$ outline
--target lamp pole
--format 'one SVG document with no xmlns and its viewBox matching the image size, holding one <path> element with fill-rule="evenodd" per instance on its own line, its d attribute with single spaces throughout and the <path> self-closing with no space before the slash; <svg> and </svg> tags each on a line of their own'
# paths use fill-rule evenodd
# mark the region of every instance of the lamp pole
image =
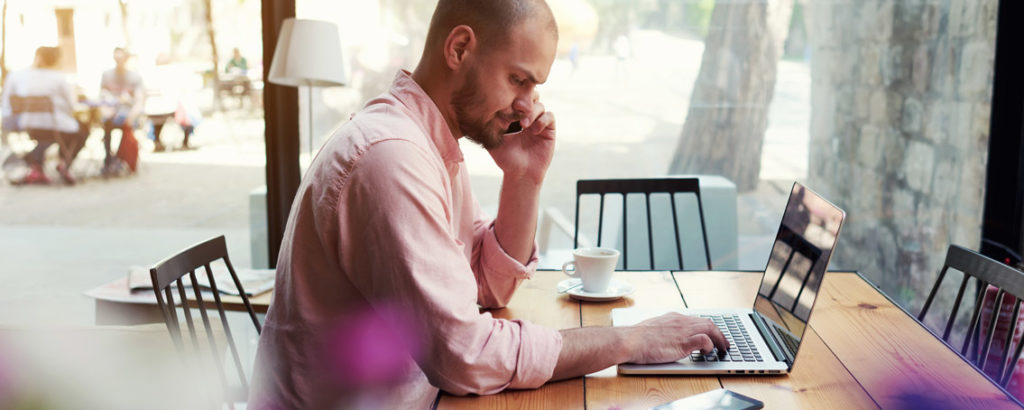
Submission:
<svg viewBox="0 0 1024 410">
<path fill-rule="evenodd" d="M 308 146 L 309 162 L 306 169 L 308 170 L 309 166 L 311 166 L 313 159 L 312 153 L 313 135 L 313 130 L 314 126 L 313 119 L 313 109 L 312 100 L 313 86 L 311 80 L 305 80 L 307 88 L 307 108 L 309 125 L 308 134 L 309 145 Z"/>
</svg>

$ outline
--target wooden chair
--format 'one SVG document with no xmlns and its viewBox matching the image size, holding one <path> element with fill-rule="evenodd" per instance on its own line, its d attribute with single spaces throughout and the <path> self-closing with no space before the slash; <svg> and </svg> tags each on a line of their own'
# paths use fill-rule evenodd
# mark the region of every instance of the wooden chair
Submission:
<svg viewBox="0 0 1024 410">
<path fill-rule="evenodd" d="M 623 179 L 577 180 L 574 238 L 574 248 L 580 245 L 580 206 L 581 198 L 586 195 L 600 195 L 600 203 L 598 213 L 597 246 L 606 246 L 603 241 L 605 197 L 610 194 L 620 196 L 622 205 L 621 236 L 621 264 L 623 270 L 685 269 L 676 199 L 678 195 L 695 195 L 703 243 L 703 247 L 707 270 L 713 269 L 710 254 L 698 178 L 658 178 L 656 179 Z M 671 219 L 677 266 L 658 266 L 655 262 L 655 242 L 652 228 L 651 195 L 665 194 L 668 198 Z M 629 225 L 628 199 L 629 195 L 643 195 L 645 207 L 648 259 L 648 266 L 638 269 L 631 268 L 628 262 L 631 255 L 629 251 L 630 236 Z M 667 215 L 657 225 L 668 224 Z"/>
<path fill-rule="evenodd" d="M 53 140 L 57 143 L 60 148 L 62 155 L 68 156 L 70 152 L 67 142 L 62 138 L 61 134 L 56 127 L 57 120 L 52 99 L 48 96 L 26 96 L 10 95 L 10 102 L 12 116 L 16 116 L 27 113 L 45 113 L 50 115 L 53 126 L 52 135 Z M 71 158 L 65 157 L 64 160 L 67 161 Z"/>
<path fill-rule="evenodd" d="M 234 401 L 244 401 L 248 395 L 249 389 L 238 350 L 235 344 L 210 264 L 219 260 L 223 261 L 256 329 L 258 335 L 262 328 L 228 256 L 224 236 L 219 236 L 188 248 L 158 263 L 149 270 L 159 308 L 163 314 L 167 328 L 176 347 L 183 356 L 189 356 L 176 306 L 191 306 L 200 312 L 208 345 L 200 347 L 201 333 L 193 322 L 191 309 L 182 309 L 187 327 L 187 333 L 191 343 L 193 359 L 204 353 L 210 355 L 217 371 L 220 385 L 227 394 L 224 401 L 232 410 Z M 224 370 L 224 361 L 220 354 L 224 346 L 219 345 L 207 310 L 212 309 L 206 299 L 212 296 L 227 344 L 228 350 L 232 357 L 241 388 L 229 385 Z M 211 292 L 205 298 L 197 279 L 196 270 L 203 268 Z M 185 287 L 190 286 L 195 301 L 189 302 Z M 175 291 L 178 297 L 175 301 Z"/>
<path fill-rule="evenodd" d="M 1024 273 L 1009 266 L 991 259 L 976 252 L 954 245 L 950 245 L 947 252 L 945 262 L 931 291 L 917 319 L 923 322 L 933 303 L 947 272 L 951 268 L 964 274 L 943 331 L 940 338 L 952 345 L 951 333 L 963 300 L 969 279 L 974 278 L 977 288 L 974 292 L 975 304 L 963 342 L 960 353 L 977 367 L 984 370 L 990 357 L 990 351 L 996 333 L 997 321 L 1003 308 L 1004 295 L 1009 296 L 1009 303 L 1013 303 L 1012 316 L 1007 323 L 1009 327 L 1003 346 L 997 371 L 990 375 L 1000 385 L 1007 387 L 1021 354 L 1024 343 L 1018 343 L 1011 357 L 1010 350 L 1018 323 L 1022 297 L 1024 297 Z M 990 286 L 997 289 L 992 313 L 987 325 L 982 321 L 985 295 Z M 987 328 L 982 339 L 983 327 Z M 1013 362 L 1007 366 L 1007 360 Z"/>
</svg>

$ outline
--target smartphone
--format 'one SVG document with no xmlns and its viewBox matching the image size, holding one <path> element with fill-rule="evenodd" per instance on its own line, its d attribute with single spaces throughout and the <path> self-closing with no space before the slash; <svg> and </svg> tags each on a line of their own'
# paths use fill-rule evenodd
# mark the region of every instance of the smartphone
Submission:
<svg viewBox="0 0 1024 410">
<path fill-rule="evenodd" d="M 520 132 L 523 130 L 521 125 L 519 121 L 516 121 L 511 123 L 509 127 L 506 131 L 505 134 L 512 134 Z"/>
<path fill-rule="evenodd" d="M 763 402 L 731 391 L 727 389 L 718 389 L 680 399 L 654 407 L 653 410 L 740 410 L 763 409 Z"/>
</svg>

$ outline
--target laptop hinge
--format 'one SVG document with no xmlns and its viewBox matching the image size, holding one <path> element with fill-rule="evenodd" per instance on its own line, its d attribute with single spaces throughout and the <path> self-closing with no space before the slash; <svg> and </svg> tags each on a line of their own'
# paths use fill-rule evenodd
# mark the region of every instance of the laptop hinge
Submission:
<svg viewBox="0 0 1024 410">
<path fill-rule="evenodd" d="M 779 345 L 773 333 L 769 330 L 767 325 L 764 322 L 760 315 L 755 312 L 749 314 L 750 317 L 755 326 L 761 334 L 763 339 L 771 351 L 777 361 L 784 362 L 791 366 L 792 363 Z"/>
</svg>

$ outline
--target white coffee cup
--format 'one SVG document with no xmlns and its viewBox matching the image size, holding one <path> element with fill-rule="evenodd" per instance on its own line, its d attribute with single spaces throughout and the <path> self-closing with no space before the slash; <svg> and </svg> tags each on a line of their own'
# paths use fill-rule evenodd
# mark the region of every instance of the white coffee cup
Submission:
<svg viewBox="0 0 1024 410">
<path fill-rule="evenodd" d="M 573 251 L 574 260 L 565 262 L 562 267 L 562 272 L 571 277 L 581 279 L 583 290 L 589 293 L 601 293 L 607 289 L 616 266 L 620 251 L 611 248 L 592 247 L 588 248 L 580 248 Z"/>
</svg>

